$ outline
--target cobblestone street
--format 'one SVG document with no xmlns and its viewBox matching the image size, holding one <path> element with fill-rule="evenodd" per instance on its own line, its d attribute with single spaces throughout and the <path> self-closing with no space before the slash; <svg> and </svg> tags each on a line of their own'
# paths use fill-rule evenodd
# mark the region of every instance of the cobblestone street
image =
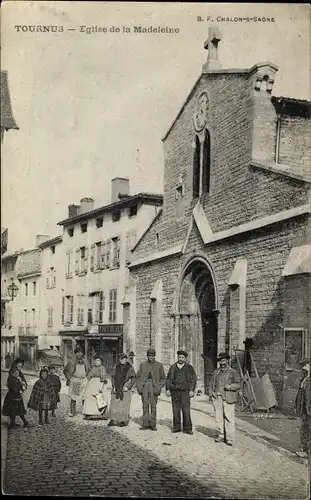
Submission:
<svg viewBox="0 0 311 500">
<path fill-rule="evenodd" d="M 95 496 L 225 498 L 304 499 L 308 497 L 307 483 L 308 477 L 307 465 L 286 456 L 241 432 L 237 432 L 236 446 L 232 448 L 214 442 L 215 428 L 214 418 L 193 410 L 194 435 L 171 434 L 171 406 L 162 400 L 158 405 L 158 432 L 138 430 L 142 404 L 137 394 L 133 395 L 131 423 L 125 428 L 106 428 L 107 422 L 86 421 L 79 415 L 71 419 L 68 416 L 68 395 L 61 393 L 61 406 L 57 411 L 57 418 L 48 425 L 38 426 L 36 413 L 29 412 L 29 420 L 34 426 L 9 431 L 6 476 L 4 490 L 5 494 Z M 24 399 L 27 405 L 30 387 Z M 2 388 L 6 377 L 2 377 Z"/>
</svg>

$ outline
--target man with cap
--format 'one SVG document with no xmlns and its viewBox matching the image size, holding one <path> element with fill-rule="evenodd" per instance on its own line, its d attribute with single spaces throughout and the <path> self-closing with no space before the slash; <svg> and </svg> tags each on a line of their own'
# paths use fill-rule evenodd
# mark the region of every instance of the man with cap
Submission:
<svg viewBox="0 0 311 500">
<path fill-rule="evenodd" d="M 188 364 L 187 361 L 188 353 L 183 350 L 178 350 L 177 353 L 178 360 L 170 367 L 166 381 L 166 396 L 171 396 L 173 416 L 173 433 L 181 432 L 181 412 L 183 417 L 183 433 L 193 435 L 190 411 L 190 400 L 194 395 L 197 382 L 197 377 L 192 365 Z"/>
<path fill-rule="evenodd" d="M 301 360 L 300 364 L 302 371 L 302 376 L 300 381 L 299 388 L 296 398 L 295 405 L 296 414 L 301 418 L 300 434 L 301 442 L 301 451 L 296 453 L 301 457 L 307 458 L 308 454 L 310 450 L 311 432 L 310 428 L 311 426 L 311 419 L 310 386 L 310 361 L 306 358 Z"/>
<path fill-rule="evenodd" d="M 147 352 L 147 360 L 141 364 L 137 373 L 136 382 L 137 391 L 141 395 L 142 399 L 143 413 L 141 430 L 150 428 L 156 432 L 156 409 L 158 398 L 165 383 L 165 374 L 163 365 L 155 360 L 156 351 L 150 348 Z"/>
<path fill-rule="evenodd" d="M 218 436 L 215 440 L 217 442 L 221 442 L 225 441 L 227 445 L 232 446 L 234 441 L 235 433 L 235 403 L 237 399 L 237 392 L 240 388 L 240 377 L 237 371 L 231 368 L 229 364 L 230 356 L 224 352 L 218 355 L 219 368 L 215 369 L 212 376 L 209 391 L 209 395 L 214 407 L 215 413 Z"/>
</svg>

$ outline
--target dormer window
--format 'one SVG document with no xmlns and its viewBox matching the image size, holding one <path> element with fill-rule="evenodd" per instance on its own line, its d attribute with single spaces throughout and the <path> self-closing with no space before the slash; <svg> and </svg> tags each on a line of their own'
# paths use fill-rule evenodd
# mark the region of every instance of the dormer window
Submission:
<svg viewBox="0 0 311 500">
<path fill-rule="evenodd" d="M 138 210 L 137 204 L 130 206 L 129 209 L 129 217 L 133 217 L 137 215 L 137 208 Z"/>
<path fill-rule="evenodd" d="M 112 221 L 115 222 L 119 221 L 121 216 L 121 211 L 119 210 L 117 210 L 113 212 L 112 215 Z"/>
<path fill-rule="evenodd" d="M 97 218 L 96 221 L 96 227 L 99 228 L 103 227 L 103 217 L 99 217 L 101 218 Z"/>
<path fill-rule="evenodd" d="M 87 222 L 83 223 L 80 224 L 81 230 L 82 233 L 86 233 L 87 231 L 87 226 L 88 228 Z"/>
<path fill-rule="evenodd" d="M 69 237 L 73 237 L 74 233 L 74 228 L 70 228 L 69 227 L 68 232 Z"/>
<path fill-rule="evenodd" d="M 52 254 L 55 254 L 55 246 L 53 246 L 55 245 L 51 246 L 51 250 Z"/>
</svg>

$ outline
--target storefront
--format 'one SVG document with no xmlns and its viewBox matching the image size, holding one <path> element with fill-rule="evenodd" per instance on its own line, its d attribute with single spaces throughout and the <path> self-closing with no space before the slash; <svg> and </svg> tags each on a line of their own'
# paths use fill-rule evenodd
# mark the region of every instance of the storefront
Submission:
<svg viewBox="0 0 311 500">
<path fill-rule="evenodd" d="M 113 368 L 117 362 L 118 356 L 123 350 L 123 324 L 104 324 L 93 326 L 91 330 L 86 330 L 82 332 L 72 331 L 61 332 L 62 338 L 62 346 L 61 351 L 63 355 L 65 364 L 73 354 L 74 350 L 78 345 L 82 348 L 91 364 L 92 364 L 93 355 L 98 354 L 102 360 L 108 374 L 111 375 Z"/>
<path fill-rule="evenodd" d="M 25 336 L 21 337 L 20 335 L 19 340 L 19 357 L 24 360 L 25 364 L 25 368 L 31 368 L 35 365 L 36 359 L 36 354 L 38 347 L 38 338 L 35 336 Z"/>
</svg>

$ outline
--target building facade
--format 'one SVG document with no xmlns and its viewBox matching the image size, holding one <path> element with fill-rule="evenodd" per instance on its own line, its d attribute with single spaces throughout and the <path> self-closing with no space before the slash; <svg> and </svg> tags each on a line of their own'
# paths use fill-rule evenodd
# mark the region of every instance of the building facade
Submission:
<svg viewBox="0 0 311 500">
<path fill-rule="evenodd" d="M 62 247 L 65 265 L 64 270 L 64 283 L 61 301 L 61 327 L 62 351 L 66 362 L 77 344 L 82 346 L 90 360 L 95 352 L 101 355 L 108 372 L 112 370 L 117 358 L 117 354 L 128 347 L 124 344 L 123 327 L 123 310 L 129 274 L 127 264 L 131 259 L 131 249 L 156 216 L 162 203 L 162 196 L 142 193 L 131 196 L 129 192 L 129 179 L 116 178 L 111 181 L 111 204 L 94 209 L 94 199 L 82 198 L 80 205 L 70 205 L 67 219 L 58 223 L 63 226 Z"/>
<path fill-rule="evenodd" d="M 129 318 L 124 336 L 135 339 L 137 362 L 142 361 L 149 346 L 156 347 L 157 357 L 167 368 L 175 359 L 178 347 L 189 351 L 189 360 L 197 371 L 202 388 L 206 391 L 211 374 L 217 363 L 217 353 L 224 350 L 234 357 L 243 350 L 246 337 L 253 339 L 253 356 L 260 374 L 268 373 L 276 391 L 278 405 L 288 409 L 292 407 L 300 373 L 298 362 L 308 351 L 310 330 L 310 102 L 288 98 L 276 98 L 271 95 L 278 68 L 270 62 L 259 63 L 248 69 L 221 69 L 218 57 L 218 44 L 220 37 L 218 32 L 211 32 L 205 46 L 208 50 L 208 59 L 176 118 L 163 139 L 164 151 L 164 192 L 163 209 L 133 249 L 133 259 L 130 265 L 131 282 L 127 304 Z"/>
<path fill-rule="evenodd" d="M 39 331 L 38 345 L 39 349 L 55 349 L 60 350 L 60 342 L 61 338 L 59 333 L 62 328 L 61 318 L 62 300 L 65 278 L 65 262 L 62 241 L 62 236 L 58 236 L 46 240 L 39 245 L 41 252 L 41 277 L 42 277 L 40 289 L 40 311 L 38 327 Z"/>
<path fill-rule="evenodd" d="M 18 257 L 18 253 L 3 255 L 1 259 L 1 363 L 4 363 L 5 356 L 9 354 L 13 358 L 16 354 L 16 337 L 18 333 L 18 329 L 17 327 L 19 318 L 16 312 L 15 301 L 18 290 L 16 270 L 16 264 Z"/>
</svg>

